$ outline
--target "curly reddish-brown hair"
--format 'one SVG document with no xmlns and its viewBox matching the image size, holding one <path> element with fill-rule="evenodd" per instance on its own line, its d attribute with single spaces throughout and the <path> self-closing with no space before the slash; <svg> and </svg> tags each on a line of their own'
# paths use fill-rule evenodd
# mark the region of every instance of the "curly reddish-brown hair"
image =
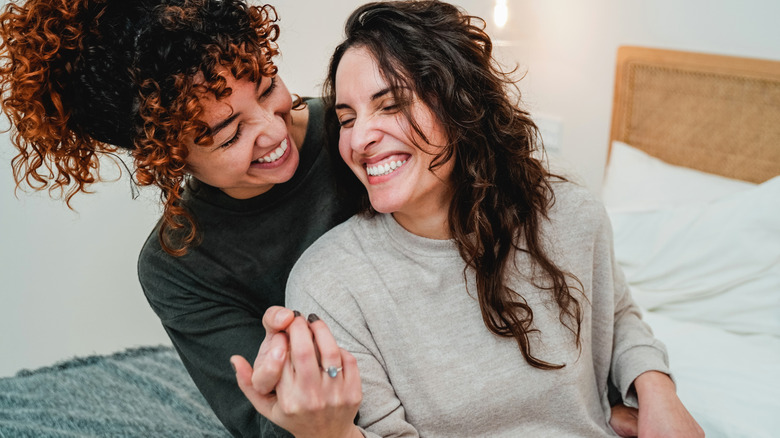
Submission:
<svg viewBox="0 0 780 438">
<path fill-rule="evenodd" d="M 0 18 L 0 87 L 2 108 L 12 125 L 11 143 L 20 151 L 11 162 L 17 187 L 24 183 L 37 190 L 61 191 L 68 203 L 77 192 L 88 192 L 89 185 L 99 180 L 99 156 L 124 148 L 131 152 L 135 166 L 135 178 L 138 184 L 159 186 L 164 209 L 159 235 L 163 249 L 174 255 L 182 255 L 197 236 L 194 219 L 181 201 L 186 174 L 187 142 L 203 146 L 214 142 L 208 125 L 198 120 L 203 110 L 198 99 L 208 92 L 221 99 L 233 91 L 226 85 L 224 73 L 254 81 L 277 74 L 272 58 L 278 54 L 276 12 L 272 6 L 250 6 L 241 0 L 29 0 L 7 4 Z"/>
</svg>

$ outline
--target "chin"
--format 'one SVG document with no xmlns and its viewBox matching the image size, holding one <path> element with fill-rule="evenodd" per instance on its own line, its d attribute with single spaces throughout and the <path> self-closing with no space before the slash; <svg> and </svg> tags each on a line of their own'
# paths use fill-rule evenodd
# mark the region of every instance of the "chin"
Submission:
<svg viewBox="0 0 780 438">
<path fill-rule="evenodd" d="M 293 151 L 293 155 L 290 156 L 282 169 L 283 171 L 283 175 L 284 179 L 282 183 L 289 181 L 295 174 L 298 168 L 299 162 L 299 157 L 297 151 Z"/>
<path fill-rule="evenodd" d="M 388 199 L 372 198 L 370 195 L 369 198 L 372 208 L 379 213 L 393 213 L 399 211 L 402 205 L 403 204 L 394 200 Z"/>
<path fill-rule="evenodd" d="M 377 212 L 379 213 L 388 214 L 392 213 L 397 210 L 387 208 L 383 208 L 380 206 L 375 206 L 373 203 L 372 205 L 373 209 Z"/>
</svg>

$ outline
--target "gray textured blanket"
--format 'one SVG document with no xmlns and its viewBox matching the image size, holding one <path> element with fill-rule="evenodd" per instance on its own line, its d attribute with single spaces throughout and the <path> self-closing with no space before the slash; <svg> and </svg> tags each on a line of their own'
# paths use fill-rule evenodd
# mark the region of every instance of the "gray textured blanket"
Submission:
<svg viewBox="0 0 780 438">
<path fill-rule="evenodd" d="M 169 347 L 142 347 L 107 356 L 94 356 L 70 360 L 53 366 L 32 371 L 23 370 L 13 377 L 0 379 L 0 438 L 33 437 L 37 438 L 92 437 L 230 437 L 228 433 L 219 422 L 193 383 L 175 352 Z"/>
</svg>

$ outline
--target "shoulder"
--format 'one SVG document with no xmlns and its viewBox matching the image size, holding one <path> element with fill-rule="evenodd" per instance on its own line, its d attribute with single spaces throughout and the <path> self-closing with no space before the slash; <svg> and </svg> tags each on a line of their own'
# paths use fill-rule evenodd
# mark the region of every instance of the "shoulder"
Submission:
<svg viewBox="0 0 780 438">
<path fill-rule="evenodd" d="M 599 208 L 601 202 L 595 194 L 588 188 L 575 182 L 554 179 L 550 182 L 550 186 L 554 194 L 555 200 L 555 207 L 565 210 L 586 206 L 593 208 Z"/>
<path fill-rule="evenodd" d="M 159 222 L 150 233 L 140 251 L 137 262 L 137 276 L 143 292 L 150 305 L 161 320 L 165 323 L 182 315 L 192 312 L 192 306 L 197 300 L 198 294 L 194 291 L 202 289 L 203 276 L 211 272 L 203 259 L 198 253 L 199 246 L 188 248 L 187 254 L 180 256 L 175 256 L 167 252 L 163 248 L 159 238 Z"/>
<path fill-rule="evenodd" d="M 375 225 L 373 219 L 355 215 L 322 235 L 304 252 L 297 262 L 293 271 L 303 269 L 309 270 L 318 268 L 327 269 L 360 256 L 363 252 L 362 247 L 371 234 Z"/>
<path fill-rule="evenodd" d="M 147 238 L 140 251 L 137 263 L 137 268 L 140 281 L 142 285 L 151 281 L 155 275 L 159 275 L 160 271 L 160 265 L 166 263 L 168 254 L 163 249 L 158 238 L 159 223 L 150 233 Z"/>
<path fill-rule="evenodd" d="M 557 236 L 561 242 L 570 242 L 567 244 L 582 243 L 599 239 L 606 232 L 611 233 L 608 216 L 602 203 L 594 193 L 587 188 L 572 182 L 556 180 L 550 183 L 554 196 L 554 202 L 548 213 L 548 219 L 545 226 L 546 234 Z"/>
<path fill-rule="evenodd" d="M 305 137 L 307 140 L 312 141 L 320 142 L 324 140 L 324 119 L 325 117 L 324 104 L 321 98 L 304 98 L 305 106 L 307 113 L 307 125 Z"/>
<path fill-rule="evenodd" d="M 554 180 L 550 184 L 554 197 L 554 202 L 550 209 L 550 216 L 562 220 L 567 218 L 578 221 L 589 220 L 602 221 L 606 216 L 605 209 L 599 198 L 588 188 L 573 182 L 568 181 Z"/>
<path fill-rule="evenodd" d="M 336 164 L 340 162 L 340 157 L 333 147 L 329 147 L 325 126 L 325 117 L 324 104 L 320 98 L 308 98 L 303 100 L 305 101 L 305 109 L 307 116 L 305 133 L 302 145 L 300 151 L 300 161 L 298 171 L 300 173 L 309 174 L 312 169 L 328 173 L 327 179 L 332 179 L 331 173 L 337 168 Z"/>
<path fill-rule="evenodd" d="M 176 268 L 171 255 L 164 250 L 159 240 L 159 224 L 150 233 L 140 251 L 137 263 L 137 271 L 139 282 L 146 297 L 154 311 L 163 319 L 167 306 L 162 304 L 171 300 L 170 295 L 177 289 L 170 286 L 176 282 Z"/>
<path fill-rule="evenodd" d="M 288 295 L 305 292 L 318 293 L 317 290 L 326 290 L 341 289 L 355 277 L 360 276 L 359 272 L 365 265 L 368 252 L 366 246 L 376 242 L 379 234 L 376 228 L 378 224 L 376 218 L 371 218 L 355 215 L 343 223 L 331 229 L 314 242 L 301 256 L 295 264 L 290 274 L 287 291 Z M 311 288 L 316 283 L 317 288 Z"/>
<path fill-rule="evenodd" d="M 321 97 L 304 97 L 303 100 L 309 108 L 309 115 L 320 122 L 324 116 L 324 103 Z"/>
</svg>

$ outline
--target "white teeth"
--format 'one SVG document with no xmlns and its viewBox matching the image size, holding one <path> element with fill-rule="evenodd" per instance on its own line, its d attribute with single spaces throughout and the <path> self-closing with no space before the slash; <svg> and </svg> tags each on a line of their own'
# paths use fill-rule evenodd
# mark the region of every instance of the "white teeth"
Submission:
<svg viewBox="0 0 780 438">
<path fill-rule="evenodd" d="M 392 172 L 400 167 L 407 162 L 405 161 L 391 161 L 387 163 L 374 166 L 367 166 L 366 170 L 369 176 L 381 176 L 386 175 Z"/>
<path fill-rule="evenodd" d="M 279 147 L 278 147 L 268 155 L 255 161 L 259 162 L 263 162 L 268 163 L 273 162 L 279 159 L 284 153 L 288 147 L 288 143 L 286 138 L 281 143 Z"/>
</svg>

